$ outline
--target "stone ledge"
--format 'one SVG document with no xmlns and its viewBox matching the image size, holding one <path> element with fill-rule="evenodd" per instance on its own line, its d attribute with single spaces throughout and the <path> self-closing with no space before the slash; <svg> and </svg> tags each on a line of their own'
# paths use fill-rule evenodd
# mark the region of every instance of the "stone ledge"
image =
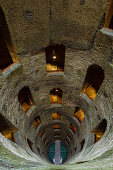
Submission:
<svg viewBox="0 0 113 170">
<path fill-rule="evenodd" d="M 35 110 L 36 106 L 34 105 L 32 105 L 28 110 L 26 113 L 27 116 L 30 117 L 31 113 Z"/>
<path fill-rule="evenodd" d="M 59 76 L 64 76 L 64 72 L 47 72 L 47 76 L 56 76 L 54 75 Z"/>
<path fill-rule="evenodd" d="M 14 71 L 15 71 L 21 67 L 21 64 L 19 63 L 14 63 L 12 64 L 6 68 L 4 69 L 3 69 L 2 73 L 4 77 L 5 78 L 6 78 Z"/>
<path fill-rule="evenodd" d="M 56 107 L 62 107 L 62 104 L 57 103 L 55 104 L 51 104 L 51 108 Z"/>
<path fill-rule="evenodd" d="M 109 39 L 110 37 L 113 41 L 113 30 L 108 28 L 102 28 L 100 31 L 104 34 L 108 36 L 109 36 Z"/>
<path fill-rule="evenodd" d="M 92 100 L 84 93 L 80 93 L 80 96 L 89 104 L 93 103 L 92 102 Z"/>
<path fill-rule="evenodd" d="M 77 124 L 79 128 L 81 123 L 82 122 L 78 122 L 80 121 L 75 117 L 73 117 L 73 119 Z"/>
</svg>

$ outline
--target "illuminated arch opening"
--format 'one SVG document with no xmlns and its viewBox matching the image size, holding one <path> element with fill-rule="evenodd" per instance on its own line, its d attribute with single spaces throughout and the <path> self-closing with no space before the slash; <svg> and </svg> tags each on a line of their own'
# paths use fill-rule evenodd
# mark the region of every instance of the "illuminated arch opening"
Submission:
<svg viewBox="0 0 113 170">
<path fill-rule="evenodd" d="M 32 148 L 33 143 L 27 138 L 27 142 L 31 150 L 33 151 Z"/>
<path fill-rule="evenodd" d="M 53 104 L 58 104 L 56 103 L 62 104 L 62 90 L 58 88 L 51 90 L 50 93 L 50 103 Z"/>
<path fill-rule="evenodd" d="M 85 98 L 86 97 L 87 97 L 93 101 L 95 99 L 97 92 L 99 89 L 104 79 L 104 73 L 103 69 L 99 66 L 95 64 L 96 65 L 92 65 L 88 67 L 87 72 L 83 86 L 80 95 L 81 93 L 81 96 Z"/>
<path fill-rule="evenodd" d="M 106 13 L 105 22 L 104 27 L 107 28 L 112 29 L 113 31 L 113 0 L 110 0 L 108 3 L 108 5 Z"/>
<path fill-rule="evenodd" d="M 7 23 L 5 17 L 4 13 L 1 7 L 0 8 L 0 69 L 2 70 L 4 69 L 13 63 L 13 61 L 8 49 L 8 45 L 9 45 L 11 41 L 10 34 L 9 32 Z"/>
<path fill-rule="evenodd" d="M 54 124 L 53 129 L 60 129 L 60 125 L 55 125 Z"/>
<path fill-rule="evenodd" d="M 85 141 L 85 139 L 83 139 L 80 144 L 81 144 L 81 151 L 83 149 Z"/>
<path fill-rule="evenodd" d="M 68 136 L 71 141 L 72 139 L 72 137 L 68 132 L 67 136 Z"/>
<path fill-rule="evenodd" d="M 75 111 L 74 116 L 80 121 L 78 122 L 82 122 L 84 118 L 84 113 L 82 109 L 77 106 L 75 109 Z"/>
<path fill-rule="evenodd" d="M 40 137 L 42 138 L 42 137 L 45 133 L 45 132 L 44 128 L 40 133 Z"/>
<path fill-rule="evenodd" d="M 13 136 L 18 130 L 11 122 L 0 113 L 0 132 L 3 136 L 12 141 L 15 142 Z"/>
<path fill-rule="evenodd" d="M 106 130 L 107 124 L 107 123 L 106 119 L 104 119 L 90 132 L 94 134 L 95 134 L 95 143 L 99 141 L 103 136 Z"/>
<path fill-rule="evenodd" d="M 45 145 L 46 143 L 48 138 L 45 138 L 44 143 Z"/>
<path fill-rule="evenodd" d="M 61 120 L 61 114 L 57 113 L 53 113 L 52 116 L 52 120 Z"/>
<path fill-rule="evenodd" d="M 72 124 L 70 124 L 70 128 L 73 132 L 75 134 L 76 133 L 76 129 L 74 125 Z"/>
<path fill-rule="evenodd" d="M 34 128 L 36 129 L 40 123 L 41 122 L 40 117 L 41 116 L 38 116 L 34 119 L 33 124 Z"/>
<path fill-rule="evenodd" d="M 26 87 L 22 88 L 19 92 L 18 97 L 18 101 L 19 101 L 21 105 L 23 110 L 26 112 L 27 112 L 29 108 L 33 105 L 34 105 L 34 103 L 31 92 L 30 91 L 29 87 Z"/>
<path fill-rule="evenodd" d="M 48 73 L 53 72 L 64 72 L 65 55 L 65 46 L 63 45 L 51 45 L 45 48 L 46 57 L 47 71 Z"/>
</svg>

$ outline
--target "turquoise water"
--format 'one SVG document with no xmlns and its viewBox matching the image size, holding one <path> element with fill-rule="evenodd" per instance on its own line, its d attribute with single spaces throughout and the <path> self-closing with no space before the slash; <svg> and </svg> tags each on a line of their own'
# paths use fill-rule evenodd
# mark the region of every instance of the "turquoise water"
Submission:
<svg viewBox="0 0 113 170">
<path fill-rule="evenodd" d="M 60 152 L 61 150 L 60 154 L 62 158 L 62 163 L 64 163 L 67 158 L 68 155 L 67 150 L 64 144 L 61 142 L 60 147 Z M 48 156 L 51 162 L 53 163 L 53 159 L 55 155 L 55 142 L 51 144 L 48 150 Z"/>
</svg>

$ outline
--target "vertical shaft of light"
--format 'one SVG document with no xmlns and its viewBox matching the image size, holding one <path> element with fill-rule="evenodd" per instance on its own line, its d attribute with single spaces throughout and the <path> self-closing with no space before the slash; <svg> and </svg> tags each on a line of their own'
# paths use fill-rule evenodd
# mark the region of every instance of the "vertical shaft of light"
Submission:
<svg viewBox="0 0 113 170">
<path fill-rule="evenodd" d="M 61 148 L 60 150 L 61 146 L 60 148 L 61 142 L 60 140 L 56 140 L 55 143 L 55 153 L 54 160 L 53 158 L 54 163 L 58 165 L 62 163 L 61 152 Z"/>
</svg>

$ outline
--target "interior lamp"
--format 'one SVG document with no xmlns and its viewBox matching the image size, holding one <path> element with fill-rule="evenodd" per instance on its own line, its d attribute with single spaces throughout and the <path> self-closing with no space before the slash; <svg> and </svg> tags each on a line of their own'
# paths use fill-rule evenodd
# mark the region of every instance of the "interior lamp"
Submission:
<svg viewBox="0 0 113 170">
<path fill-rule="evenodd" d="M 56 59 L 56 54 L 54 49 L 53 52 L 53 59 Z"/>
</svg>

